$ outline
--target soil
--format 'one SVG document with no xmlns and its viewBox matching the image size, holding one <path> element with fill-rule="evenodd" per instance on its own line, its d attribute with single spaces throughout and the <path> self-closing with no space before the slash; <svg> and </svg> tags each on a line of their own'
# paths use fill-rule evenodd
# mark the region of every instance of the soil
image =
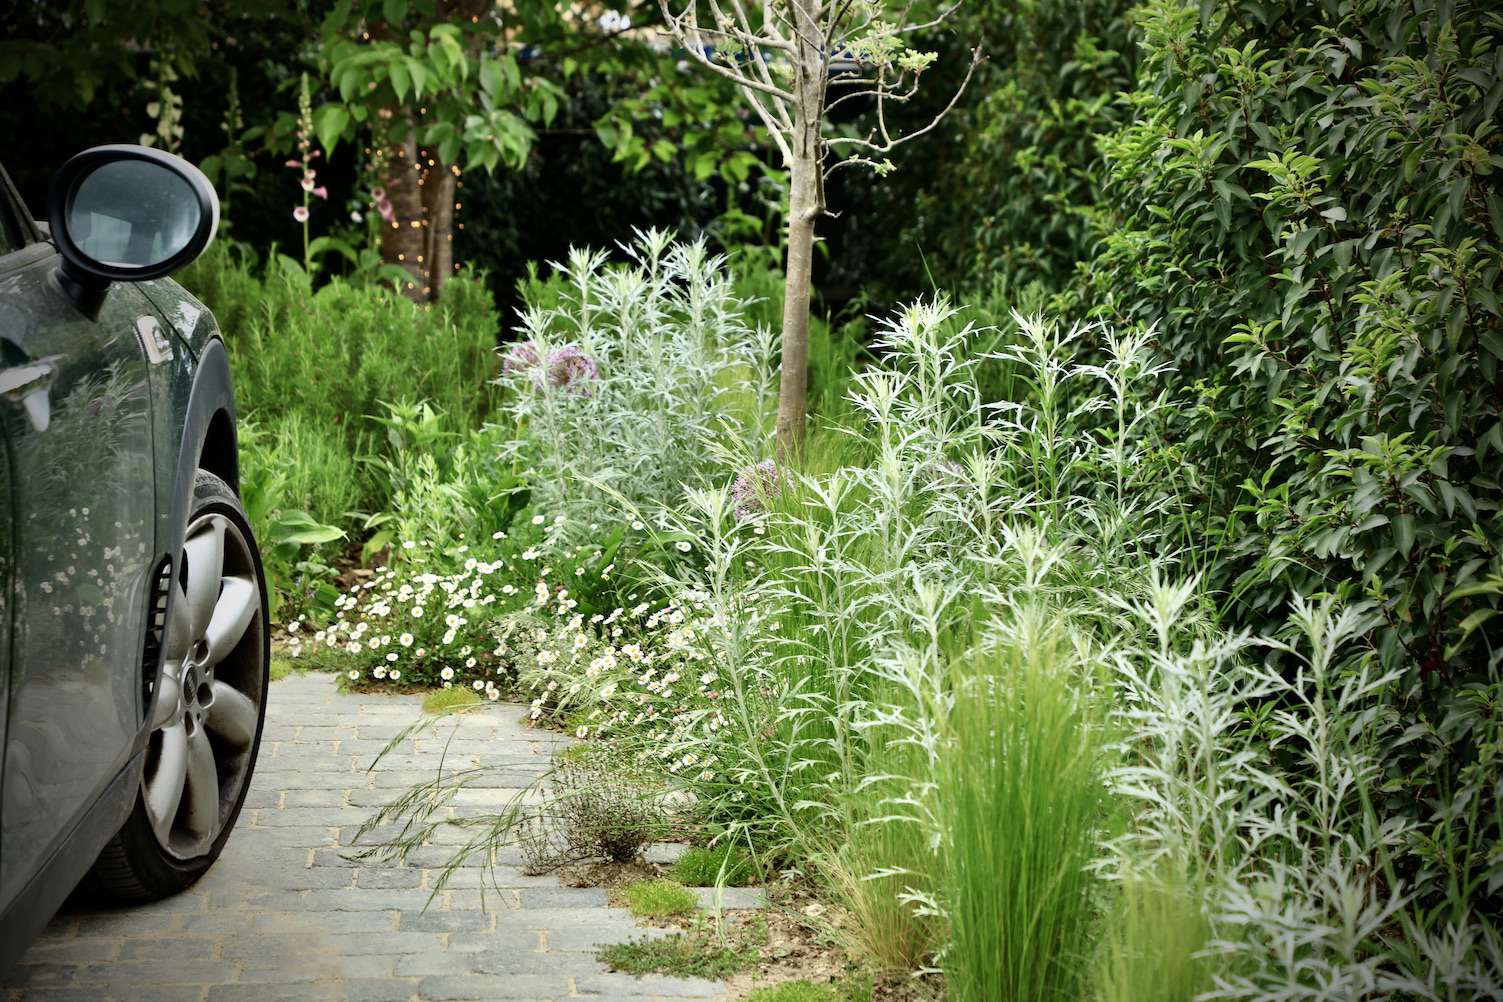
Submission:
<svg viewBox="0 0 1503 1002">
<path fill-rule="evenodd" d="M 618 863 L 607 861 L 564 866 L 557 871 L 561 886 L 568 887 L 595 887 L 607 889 L 611 892 L 610 903 L 612 907 L 626 907 L 626 901 L 620 889 L 635 882 L 666 876 L 672 871 L 671 865 L 648 863 L 640 859 Z"/>
</svg>

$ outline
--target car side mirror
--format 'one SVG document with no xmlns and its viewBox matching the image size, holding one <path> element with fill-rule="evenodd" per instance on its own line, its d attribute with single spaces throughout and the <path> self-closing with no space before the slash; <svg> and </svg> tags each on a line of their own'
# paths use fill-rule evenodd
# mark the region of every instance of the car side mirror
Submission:
<svg viewBox="0 0 1503 1002">
<path fill-rule="evenodd" d="M 161 150 L 131 145 L 113 145 L 91 148 L 71 158 L 54 176 L 49 196 L 49 225 L 52 240 L 64 260 L 52 277 L 57 287 L 86 315 L 96 320 L 110 281 L 141 281 L 168 276 L 195 260 L 212 241 L 220 215 L 217 194 L 202 172 L 187 161 Z"/>
</svg>

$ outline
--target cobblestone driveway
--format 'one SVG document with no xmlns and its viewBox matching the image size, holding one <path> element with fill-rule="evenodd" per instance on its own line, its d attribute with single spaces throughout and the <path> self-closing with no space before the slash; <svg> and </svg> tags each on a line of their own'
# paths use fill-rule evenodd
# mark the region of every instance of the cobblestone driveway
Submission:
<svg viewBox="0 0 1503 1002">
<path fill-rule="evenodd" d="M 591 945 L 641 935 L 626 910 L 607 908 L 605 890 L 559 887 L 555 877 L 527 877 L 512 865 L 496 867 L 502 899 L 488 889 L 482 910 L 479 866 L 455 873 L 441 897 L 423 910 L 448 849 L 439 844 L 414 850 L 403 868 L 350 863 L 341 854 L 364 819 L 396 790 L 435 773 L 446 740 L 450 767 L 482 763 L 500 768 L 488 778 L 489 788 L 462 791 L 457 805 L 499 804 L 542 772 L 559 737 L 520 726 L 524 708 L 502 706 L 449 718 L 382 761 L 379 772 L 365 771 L 378 751 L 418 715 L 421 698 L 340 695 L 328 675 L 315 674 L 273 682 L 259 763 L 241 818 L 219 861 L 197 885 L 178 897 L 126 910 L 102 911 L 65 906 L 0 988 L 0 999 L 16 1002 L 265 1002 L 272 1000 L 372 1002 L 594 999 L 624 1001 L 725 999 L 723 986 L 712 981 L 608 973 L 592 958 Z"/>
</svg>

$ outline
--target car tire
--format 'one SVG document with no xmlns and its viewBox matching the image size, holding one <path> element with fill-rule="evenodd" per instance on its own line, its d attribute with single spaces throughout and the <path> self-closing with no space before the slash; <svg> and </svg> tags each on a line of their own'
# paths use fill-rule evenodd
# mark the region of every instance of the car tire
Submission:
<svg viewBox="0 0 1503 1002">
<path fill-rule="evenodd" d="M 94 891 L 120 900 L 155 900 L 184 890 L 198 879 L 219 856 L 237 818 L 250 785 L 263 725 L 269 676 L 270 638 L 266 583 L 252 531 L 234 491 L 217 476 L 197 472 L 182 558 L 173 581 L 172 613 L 159 629 L 163 663 L 161 690 L 151 695 L 146 711 L 151 721 L 141 784 L 130 817 L 97 858 L 88 881 Z"/>
</svg>

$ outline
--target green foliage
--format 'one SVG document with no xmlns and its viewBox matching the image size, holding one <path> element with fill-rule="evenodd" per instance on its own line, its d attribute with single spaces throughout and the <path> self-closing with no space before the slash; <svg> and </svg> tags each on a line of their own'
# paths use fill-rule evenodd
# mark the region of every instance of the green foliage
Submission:
<svg viewBox="0 0 1503 1002">
<path fill-rule="evenodd" d="M 0 41 L 0 88 L 20 78 L 31 83 L 40 110 L 84 110 L 100 89 L 136 79 L 140 68 L 136 60 L 143 48 L 165 56 L 169 67 L 187 77 L 195 77 L 199 61 L 210 58 L 214 41 L 232 25 L 248 19 L 258 22 L 289 15 L 288 6 L 280 0 L 230 0 L 208 4 L 181 2 L 143 4 L 113 0 L 70 0 L 40 8 L 18 8 L 6 18 L 6 37 Z"/>
<path fill-rule="evenodd" d="M 710 847 L 693 846 L 674 863 L 673 876 L 679 883 L 690 886 L 746 886 L 757 882 L 757 870 L 751 859 L 727 841 Z"/>
<path fill-rule="evenodd" d="M 432 149 L 445 164 L 463 162 L 492 171 L 500 163 L 513 167 L 525 160 L 535 136 L 528 120 L 551 124 L 559 103 L 560 89 L 544 76 L 523 75 L 516 51 L 496 42 L 502 28 L 500 18 L 435 17 L 427 5 L 384 1 L 380 4 L 338 4 L 322 23 L 321 33 L 332 41 L 320 54 L 338 100 L 323 104 L 314 116 L 314 127 L 321 145 L 328 151 L 342 138 L 354 139 L 357 126 L 403 105 L 423 105 L 416 142 Z M 393 129 L 406 131 L 406 122 L 393 121 Z"/>
<path fill-rule="evenodd" d="M 368 416 L 385 416 L 381 402 L 418 397 L 438 407 L 441 429 L 452 434 L 478 426 L 490 413 L 491 392 L 486 381 L 494 363 L 497 317 L 480 282 L 461 276 L 449 283 L 443 302 L 422 309 L 379 286 L 357 286 L 337 278 L 315 292 L 295 277 L 269 267 L 264 275 L 220 249 L 214 248 L 180 276 L 181 283 L 216 312 L 231 360 L 240 413 L 262 422 L 296 413 L 309 425 L 318 424 L 342 432 L 348 452 L 358 455 L 370 450 L 389 455 L 389 437 L 375 436 Z M 370 511 L 381 507 L 386 499 L 371 491 L 380 485 L 367 482 L 356 506 Z"/>
<path fill-rule="evenodd" d="M 953 740 L 943 754 L 937 779 L 950 833 L 941 847 L 951 939 L 944 963 L 947 986 L 959 1002 L 1023 1002 L 1035 999 L 1072 999 L 1081 997 L 1093 906 L 1086 865 L 1094 854 L 1096 816 L 1103 791 L 1095 774 L 1095 743 L 1099 728 L 1079 687 L 1083 666 L 1072 661 L 1079 648 L 1038 610 L 1023 610 L 1012 641 L 984 664 L 957 667 L 958 686 L 951 721 Z"/>
<path fill-rule="evenodd" d="M 331 582 L 334 572 L 317 548 L 346 537 L 339 525 L 360 497 L 356 466 L 339 429 L 293 412 L 269 417 L 267 427 L 253 419 L 240 420 L 238 430 L 241 463 L 240 496 L 259 545 L 270 588 L 270 616 L 291 619 L 303 611 L 328 614 L 338 593 Z M 306 546 L 315 549 L 304 558 Z"/>
<path fill-rule="evenodd" d="M 1503 685 L 1498 593 L 1485 582 L 1503 570 L 1498 512 L 1503 493 L 1503 410 L 1498 370 L 1503 351 L 1496 289 L 1503 260 L 1503 202 L 1498 194 L 1497 110 L 1503 95 L 1503 18 L 1486 4 L 1428 5 L 1366 0 L 1355 4 L 1144 5 L 1133 15 L 1145 34 L 1131 122 L 1100 141 L 1111 165 L 1098 222 L 1102 251 L 1081 275 L 1077 303 L 1125 322 L 1159 326 L 1162 343 L 1179 368 L 1180 396 L 1162 431 L 1168 453 L 1184 464 L 1173 488 L 1198 510 L 1185 543 L 1211 552 L 1211 585 L 1225 594 L 1230 621 L 1264 630 L 1283 619 L 1293 596 L 1333 593 L 1371 605 L 1379 617 L 1370 638 L 1386 666 L 1404 670 L 1400 691 L 1412 710 L 1389 768 L 1413 778 L 1391 805 L 1426 825 L 1407 864 L 1426 886 L 1503 888 L 1497 833 L 1472 824 L 1496 813 L 1497 794 L 1474 766 L 1496 727 L 1490 714 Z"/>
<path fill-rule="evenodd" d="M 661 919 L 690 915 L 697 906 L 698 899 L 690 889 L 679 883 L 660 878 L 628 884 L 622 891 L 634 916 Z"/>
<path fill-rule="evenodd" d="M 610 969 L 631 974 L 659 973 L 675 977 L 726 978 L 755 965 L 757 958 L 756 952 L 716 943 L 712 938 L 699 934 L 684 934 L 680 933 L 656 938 L 646 935 L 640 939 L 597 947 L 596 958 Z"/>
<path fill-rule="evenodd" d="M 1103 1002 L 1136 1002 L 1148 998 L 1165 1002 L 1190 1002 L 1214 987 L 1211 976 L 1215 963 L 1209 958 L 1196 956 L 1211 937 L 1211 927 L 1184 873 L 1165 866 L 1162 875 L 1132 877 L 1123 882 L 1117 910 L 1105 923 L 1105 933 L 1099 941 L 1098 975 L 1093 996 Z"/>
<path fill-rule="evenodd" d="M 1113 130 L 1124 117 L 1115 95 L 1131 88 L 1137 56 L 1128 15 L 1130 0 L 1048 0 L 1023 4 L 988 2 L 961 5 L 952 23 L 928 41 L 942 53 L 911 108 L 891 111 L 900 121 L 925 123 L 957 87 L 966 64 L 965 49 L 979 41 L 989 55 L 957 106 L 933 133 L 906 154 L 913 161 L 889 177 L 869 180 L 848 175 L 843 182 L 855 207 L 842 233 L 844 247 L 832 262 L 831 281 L 856 284 L 876 303 L 890 304 L 941 289 L 984 289 L 999 277 L 1020 289 L 1037 280 L 1053 292 L 1067 285 L 1077 263 L 1090 257 L 1096 238 L 1091 219 L 1101 198 L 1102 169 L 1096 134 Z"/>
<path fill-rule="evenodd" d="M 799 980 L 756 989 L 747 998 L 747 1002 L 837 1002 L 841 997 L 828 985 L 816 985 L 806 980 Z"/>
</svg>

